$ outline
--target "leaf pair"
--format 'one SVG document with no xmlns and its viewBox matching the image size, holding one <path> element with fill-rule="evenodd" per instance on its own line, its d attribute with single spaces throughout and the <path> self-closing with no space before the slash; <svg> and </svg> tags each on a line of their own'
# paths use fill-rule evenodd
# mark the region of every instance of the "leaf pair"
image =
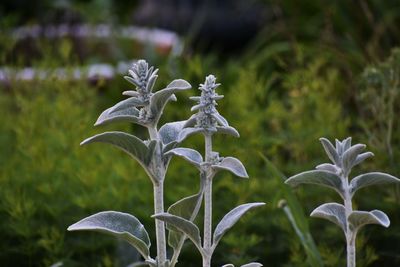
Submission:
<svg viewBox="0 0 400 267">
<path fill-rule="evenodd" d="M 344 190 L 348 185 L 344 184 L 344 180 L 336 174 L 328 171 L 317 170 L 307 171 L 293 176 L 288 179 L 284 182 L 292 186 L 296 186 L 300 184 L 314 184 L 324 186 L 333 189 L 340 194 L 340 195 L 344 200 Z M 377 185 L 400 182 L 400 179 L 388 174 L 379 172 L 372 172 L 370 173 L 362 174 L 352 179 L 349 186 L 349 191 L 352 197 L 358 189 L 373 185 Z"/>
<path fill-rule="evenodd" d="M 212 163 L 211 167 L 215 173 L 221 170 L 225 170 L 229 171 L 235 175 L 244 178 L 248 178 L 247 172 L 244 166 L 241 161 L 236 158 L 232 157 L 224 157 L 219 163 L 213 164 Z M 170 154 L 181 157 L 201 170 L 201 166 L 204 164 L 202 155 L 194 149 L 186 148 L 176 148 L 171 150 L 166 154 Z"/>
<path fill-rule="evenodd" d="M 194 114 L 187 120 L 184 126 L 184 129 L 180 135 L 180 139 L 184 139 L 189 135 L 196 133 L 205 133 L 208 131 L 203 128 L 197 126 L 197 118 L 200 114 Z M 218 114 L 217 116 L 220 122 L 220 125 L 215 126 L 215 132 L 218 133 L 230 135 L 235 137 L 239 137 L 240 135 L 238 131 L 233 127 L 230 126 L 225 118 L 217 112 Z"/>
<path fill-rule="evenodd" d="M 347 224 L 349 224 L 349 228 L 353 233 L 357 233 L 359 229 L 365 225 L 370 224 L 377 224 L 386 227 L 390 226 L 390 221 L 387 215 L 383 212 L 378 210 L 374 210 L 369 212 L 365 211 L 352 211 L 346 221 L 346 213 L 345 208 L 343 205 L 336 203 L 327 203 L 320 206 L 313 211 L 310 216 L 315 217 L 322 218 L 330 221 L 340 226 L 345 234 L 347 231 Z"/>
<path fill-rule="evenodd" d="M 164 221 L 169 224 L 173 226 L 180 231 L 188 236 L 188 237 L 194 244 L 198 249 L 202 255 L 205 253 L 202 247 L 202 245 L 199 228 L 192 222 L 184 218 L 168 213 L 162 213 L 153 215 L 154 218 Z M 216 227 L 214 232 L 212 250 L 214 250 L 224 234 L 248 211 L 253 208 L 264 205 L 266 203 L 249 203 L 238 206 L 225 215 Z"/>
</svg>

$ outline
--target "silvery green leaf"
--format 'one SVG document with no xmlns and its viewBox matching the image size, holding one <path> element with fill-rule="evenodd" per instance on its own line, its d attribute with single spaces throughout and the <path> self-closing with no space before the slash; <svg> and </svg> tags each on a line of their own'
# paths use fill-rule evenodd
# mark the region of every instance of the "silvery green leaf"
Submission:
<svg viewBox="0 0 400 267">
<path fill-rule="evenodd" d="M 131 83 L 137 87 L 141 87 L 141 85 L 137 80 L 139 79 L 135 79 L 129 76 L 124 76 L 124 77 L 127 81 Z M 136 77 L 136 74 L 132 74 L 130 71 L 131 75 L 135 75 Z"/>
<path fill-rule="evenodd" d="M 130 155 L 145 167 L 149 162 L 148 157 L 147 157 L 149 149 L 142 140 L 133 135 L 127 134 L 128 133 L 113 131 L 115 132 L 105 132 L 86 139 L 80 145 L 85 145 L 90 143 L 97 142 L 108 143 L 113 145 L 122 150 Z"/>
<path fill-rule="evenodd" d="M 123 110 L 119 110 L 114 112 L 111 112 L 112 107 L 111 107 L 102 112 L 101 114 L 94 125 L 97 126 L 102 125 L 113 122 L 130 122 L 138 124 L 143 125 L 139 120 L 138 115 L 139 117 L 139 111 L 137 108 L 133 107 L 128 108 Z"/>
<path fill-rule="evenodd" d="M 321 138 L 319 139 L 323 146 L 326 153 L 330 159 L 333 163 L 338 164 L 339 162 L 339 156 L 335 148 L 329 140 L 325 138 Z"/>
<path fill-rule="evenodd" d="M 348 150 L 351 146 L 352 139 L 353 138 L 349 137 L 342 141 L 344 151 Z"/>
<path fill-rule="evenodd" d="M 383 212 L 379 210 L 373 210 L 369 212 L 365 211 L 354 211 L 349 215 L 348 220 L 350 228 L 353 232 L 357 232 L 362 226 L 369 224 L 377 224 L 382 226 L 386 228 L 390 226 L 390 221 L 387 215 Z"/>
<path fill-rule="evenodd" d="M 222 266 L 220 267 L 234 267 L 234 265 L 232 264 L 226 264 Z"/>
<path fill-rule="evenodd" d="M 357 156 L 357 157 L 354 163 L 353 162 L 353 166 L 357 165 L 364 161 L 366 159 L 370 157 L 372 157 L 375 155 L 371 152 L 367 152 L 363 153 Z"/>
<path fill-rule="evenodd" d="M 186 122 L 187 121 L 176 121 L 178 122 L 167 123 L 162 126 L 159 130 L 159 134 L 162 142 L 165 145 L 169 144 L 172 142 L 176 142 L 178 139 L 179 134 L 182 130 Z"/>
<path fill-rule="evenodd" d="M 224 234 L 243 216 L 246 212 L 253 208 L 265 205 L 265 203 L 259 202 L 257 203 L 249 203 L 241 205 L 235 208 L 226 214 L 218 224 L 215 229 L 213 236 L 213 247 L 216 247 L 219 242 Z"/>
<path fill-rule="evenodd" d="M 172 81 L 166 88 L 156 92 L 151 98 L 150 101 L 150 110 L 154 117 L 154 123 L 156 124 L 158 121 L 161 115 L 166 104 L 170 99 L 173 94 L 180 91 L 190 89 L 191 85 L 186 81 L 181 79 L 177 79 L 177 80 Z"/>
<path fill-rule="evenodd" d="M 126 90 L 128 91 L 123 91 L 122 95 L 134 97 L 138 97 L 140 95 L 137 91 L 133 90 Z"/>
<path fill-rule="evenodd" d="M 156 219 L 161 220 L 174 227 L 178 230 L 187 235 L 187 237 L 191 240 L 201 253 L 203 253 L 201 242 L 200 232 L 197 226 L 192 222 L 186 219 L 167 213 L 159 213 L 161 214 L 156 214 L 152 216 L 152 217 Z"/>
<path fill-rule="evenodd" d="M 188 128 L 184 128 L 179 134 L 177 142 L 179 143 L 183 142 L 186 138 L 193 134 L 197 133 L 204 132 L 204 129 L 202 128 L 194 128 L 190 127 Z"/>
<path fill-rule="evenodd" d="M 336 203 L 327 203 L 320 206 L 313 210 L 313 212 L 309 215 L 312 217 L 322 218 L 330 221 L 336 224 L 341 227 L 343 231 L 346 231 L 347 226 L 346 223 L 346 219 L 345 208 L 343 205 Z"/>
<path fill-rule="evenodd" d="M 358 155 L 365 149 L 366 145 L 362 144 L 356 144 L 344 152 L 343 157 L 343 168 L 348 171 L 351 169 Z"/>
<path fill-rule="evenodd" d="M 318 170 L 314 170 L 310 171 L 307 171 L 293 176 L 288 179 L 284 182 L 292 186 L 296 186 L 303 183 L 308 184 L 312 184 L 319 185 L 331 188 L 338 192 L 343 198 L 343 189 L 342 182 L 341 178 L 337 175 L 331 172 Z"/>
<path fill-rule="evenodd" d="M 196 125 L 197 119 L 197 114 L 193 114 L 187 121 L 186 119 L 186 122 L 183 127 L 185 128 L 190 127 L 194 127 Z"/>
<path fill-rule="evenodd" d="M 316 167 L 317 170 L 326 171 L 331 172 L 337 174 L 339 173 L 340 169 L 335 166 L 335 165 L 327 163 L 323 163 L 325 164 L 321 164 L 317 166 Z"/>
<path fill-rule="evenodd" d="M 400 183 L 400 179 L 388 174 L 379 172 L 372 172 L 370 173 L 362 174 L 352 179 L 350 183 L 350 191 L 352 195 L 359 189 L 372 185 L 377 185 L 391 183 Z"/>
<path fill-rule="evenodd" d="M 133 107 L 137 107 L 144 106 L 145 104 L 144 102 L 139 99 L 135 97 L 132 97 L 128 98 L 119 102 L 112 107 L 111 108 L 109 111 L 111 113 L 124 110 L 129 109 Z"/>
<path fill-rule="evenodd" d="M 118 238 L 125 240 L 138 250 L 138 251 L 145 259 L 149 258 L 149 254 L 150 240 L 147 232 L 144 227 L 137 218 L 129 214 L 115 211 L 104 211 L 87 217 L 68 227 L 68 231 L 81 231 L 83 230 L 96 231 L 112 235 Z"/>
<path fill-rule="evenodd" d="M 213 169 L 218 171 L 219 170 L 227 170 L 231 172 L 237 176 L 240 177 L 244 178 L 248 178 L 248 175 L 246 170 L 244 166 L 241 161 L 236 158 L 232 157 L 224 157 L 222 161 L 219 164 L 213 165 L 212 166 Z"/>
<path fill-rule="evenodd" d="M 225 127 L 229 126 L 228 122 L 217 110 L 216 112 L 212 114 L 212 115 L 221 126 L 225 126 Z"/>
<path fill-rule="evenodd" d="M 340 157 L 342 155 L 344 151 L 343 150 L 343 146 L 341 142 L 337 139 L 335 139 L 336 149 L 337 152 Z"/>
<path fill-rule="evenodd" d="M 240 138 L 240 135 L 238 131 L 234 128 L 230 126 L 217 126 L 216 129 L 217 129 L 217 133 L 219 133 L 231 135 L 238 138 L 239 136 Z"/>
<path fill-rule="evenodd" d="M 259 267 L 264 266 L 262 264 L 255 262 L 251 262 L 253 263 L 249 263 L 241 266 L 242 267 Z"/>
<path fill-rule="evenodd" d="M 176 148 L 167 152 L 165 155 L 170 155 L 172 154 L 183 158 L 189 162 L 197 167 L 200 167 L 200 165 L 203 161 L 203 159 L 200 153 L 193 149 L 187 148 Z"/>
<path fill-rule="evenodd" d="M 203 104 L 196 104 L 198 105 L 193 105 L 195 106 L 191 107 L 190 111 L 191 110 L 192 112 L 198 110 L 204 106 Z"/>
<path fill-rule="evenodd" d="M 154 86 L 156 80 L 158 76 L 157 74 L 158 70 L 157 68 L 151 75 L 151 77 L 150 77 L 146 86 L 146 88 L 147 92 L 151 92 Z M 152 71 L 149 71 L 149 75 L 151 72 Z"/>
<path fill-rule="evenodd" d="M 184 198 L 178 201 L 169 207 L 167 212 L 170 214 L 181 217 L 190 221 L 193 221 L 197 215 L 201 205 L 203 194 L 203 189 L 201 188 L 198 194 L 190 196 Z M 177 229 L 169 224 L 165 225 L 169 231 L 168 240 L 169 245 L 176 250 L 178 247 L 183 237 L 185 240 L 186 236 L 181 231 L 177 231 Z"/>
</svg>

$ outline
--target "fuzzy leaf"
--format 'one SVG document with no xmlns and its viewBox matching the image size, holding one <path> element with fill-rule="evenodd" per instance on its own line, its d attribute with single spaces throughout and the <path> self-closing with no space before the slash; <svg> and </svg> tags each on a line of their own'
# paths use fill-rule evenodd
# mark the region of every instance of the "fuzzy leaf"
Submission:
<svg viewBox="0 0 400 267">
<path fill-rule="evenodd" d="M 347 138 L 344 140 L 343 140 L 342 144 L 343 142 L 343 147 L 344 151 L 348 150 L 351 146 L 352 139 L 353 138 L 349 137 Z"/>
<path fill-rule="evenodd" d="M 350 185 L 350 191 L 352 195 L 359 189 L 372 185 L 377 185 L 391 183 L 399 183 L 400 179 L 388 174 L 379 172 L 372 172 L 370 173 L 362 174 L 352 179 Z"/>
<path fill-rule="evenodd" d="M 158 71 L 158 69 L 156 69 L 151 75 L 151 77 L 150 77 L 146 86 L 147 93 L 148 92 L 152 92 L 155 82 L 158 77 L 157 73 Z M 149 73 L 151 73 L 150 71 Z"/>
<path fill-rule="evenodd" d="M 371 152 L 366 152 L 364 153 L 363 153 L 357 156 L 357 157 L 353 165 L 354 166 L 359 164 L 365 160 L 366 159 L 375 155 Z"/>
<path fill-rule="evenodd" d="M 189 162 L 197 167 L 200 167 L 200 165 L 203 161 L 203 159 L 200 153 L 193 149 L 187 148 L 176 148 L 167 152 L 165 155 L 169 155 L 172 154 L 183 158 Z"/>
<path fill-rule="evenodd" d="M 238 131 L 234 128 L 230 126 L 217 126 L 216 129 L 217 129 L 217 133 L 219 133 L 231 135 L 238 138 L 239 136 L 240 138 L 240 135 Z"/>
<path fill-rule="evenodd" d="M 119 111 L 111 112 L 111 111 L 113 107 L 111 107 L 102 112 L 100 116 L 98 118 L 94 126 L 104 125 L 105 124 L 113 122 L 129 122 L 141 125 L 143 125 L 139 120 L 138 115 L 139 117 L 139 111 L 137 108 L 133 107 L 117 110 Z"/>
<path fill-rule="evenodd" d="M 212 165 L 212 168 L 218 171 L 219 170 L 227 170 L 231 172 L 235 175 L 239 177 L 246 178 L 248 178 L 248 175 L 246 170 L 244 166 L 241 161 L 236 158 L 232 157 L 225 157 L 220 163 L 216 165 Z"/>
<path fill-rule="evenodd" d="M 341 170 L 335 166 L 335 165 L 327 163 L 323 163 L 325 164 L 321 164 L 317 166 L 316 167 L 317 170 L 332 172 L 332 173 L 339 174 L 337 173 Z"/>
<path fill-rule="evenodd" d="M 129 76 L 124 76 L 124 77 L 127 81 L 131 83 L 137 87 L 141 87 L 141 85 L 133 78 Z"/>
<path fill-rule="evenodd" d="M 169 207 L 167 212 L 170 214 L 181 217 L 190 221 L 193 221 L 197 215 L 201 204 L 203 193 L 202 187 L 199 193 L 191 196 L 186 197 L 178 201 Z M 186 238 L 184 234 L 180 231 L 177 231 L 177 229 L 169 224 L 166 225 L 167 229 L 169 230 L 168 241 L 169 244 L 172 248 L 177 249 L 179 243 L 182 238 Z"/>
<path fill-rule="evenodd" d="M 188 120 L 187 119 L 185 125 L 184 123 L 184 128 L 195 127 L 195 126 L 197 122 L 197 116 L 198 114 L 197 113 L 192 115 L 191 116 Z"/>
<path fill-rule="evenodd" d="M 348 218 L 349 223 L 350 227 L 351 230 L 356 232 L 362 227 L 365 225 L 370 224 L 377 224 L 382 226 L 386 228 L 390 226 L 390 221 L 387 215 L 383 212 L 379 210 L 373 210 L 369 212 L 363 211 L 353 211 Z"/>
<path fill-rule="evenodd" d="M 229 126 L 228 122 L 220 113 L 216 112 L 212 114 L 212 115 L 220 125 L 225 127 Z"/>
<path fill-rule="evenodd" d="M 123 132 L 113 132 L 106 132 L 96 135 L 85 140 L 80 145 L 84 145 L 95 142 L 99 142 L 108 143 L 113 145 L 122 150 L 130 155 L 135 159 L 141 164 L 145 166 L 149 163 L 148 154 L 149 150 L 142 140 L 133 135 L 128 134 Z"/>
<path fill-rule="evenodd" d="M 144 227 L 137 218 L 129 214 L 115 211 L 104 211 L 87 217 L 68 227 L 68 231 L 84 231 L 82 230 L 96 231 L 112 235 L 118 238 L 125 240 L 138 250 L 141 255 L 146 259 L 149 258 L 149 254 L 150 240 L 147 232 Z"/>
<path fill-rule="evenodd" d="M 255 262 L 251 262 L 253 263 L 244 264 L 246 265 L 241 265 L 241 267 L 259 267 L 264 266 L 262 264 Z"/>
<path fill-rule="evenodd" d="M 293 176 L 287 179 L 285 183 L 292 186 L 296 186 L 303 183 L 308 184 L 314 184 L 323 186 L 331 188 L 337 191 L 343 198 L 343 189 L 342 182 L 341 178 L 332 172 L 316 170 L 308 171 Z"/>
<path fill-rule="evenodd" d="M 191 85 L 186 81 L 181 79 L 177 79 L 177 80 L 172 81 L 166 88 L 156 92 L 151 98 L 150 103 L 150 107 L 152 115 L 153 113 L 154 119 L 154 120 L 155 125 L 158 121 L 161 115 L 166 104 L 170 99 L 173 94 L 180 91 L 190 89 Z"/>
<path fill-rule="evenodd" d="M 345 208 L 343 205 L 336 203 L 326 203 L 316 208 L 310 215 L 312 217 L 322 218 L 330 221 L 336 224 L 341 227 L 343 231 L 346 231 L 346 221 Z"/>
<path fill-rule="evenodd" d="M 161 220 L 174 227 L 183 233 L 187 235 L 187 237 L 191 240 L 201 253 L 202 253 L 203 249 L 202 248 L 201 241 L 200 232 L 197 226 L 192 222 L 186 219 L 167 213 L 159 213 L 161 214 L 156 214 L 152 216 L 152 217 L 156 219 Z"/>
<path fill-rule="evenodd" d="M 123 91 L 122 95 L 134 97 L 138 97 L 140 95 L 137 91 L 133 90 L 126 90 L 128 91 Z"/>
<path fill-rule="evenodd" d="M 176 121 L 178 122 L 167 123 L 162 126 L 159 130 L 160 137 L 163 144 L 166 145 L 171 143 L 172 142 L 176 142 L 178 139 L 179 133 L 181 132 L 186 121 Z"/>
<path fill-rule="evenodd" d="M 343 157 L 343 168 L 348 171 L 352 168 L 358 155 L 365 149 L 366 145 L 362 144 L 356 144 L 344 152 Z"/>
<path fill-rule="evenodd" d="M 335 148 L 329 140 L 325 138 L 321 138 L 319 139 L 322 144 L 324 149 L 326 153 L 333 163 L 339 163 L 339 156 Z"/>
<path fill-rule="evenodd" d="M 188 128 L 184 128 L 179 134 L 177 142 L 181 143 L 182 142 L 188 137 L 193 134 L 197 133 L 204 132 L 204 129 L 200 128 L 194 128 L 190 127 Z"/>
<path fill-rule="evenodd" d="M 336 149 L 336 150 L 338 154 L 338 155 L 342 155 L 344 151 L 343 150 L 343 146 L 341 142 L 337 139 L 335 139 Z"/>
<path fill-rule="evenodd" d="M 215 229 L 213 237 L 213 247 L 217 246 L 222 237 L 246 212 L 253 208 L 265 205 L 265 203 L 259 202 L 257 203 L 249 203 L 241 205 L 233 209 L 225 215 L 222 219 L 218 224 Z"/>
<path fill-rule="evenodd" d="M 131 97 L 122 101 L 121 101 L 112 107 L 111 108 L 109 112 L 111 113 L 123 110 L 129 109 L 133 107 L 137 107 L 144 106 L 145 104 L 144 102 L 135 97 Z"/>
</svg>

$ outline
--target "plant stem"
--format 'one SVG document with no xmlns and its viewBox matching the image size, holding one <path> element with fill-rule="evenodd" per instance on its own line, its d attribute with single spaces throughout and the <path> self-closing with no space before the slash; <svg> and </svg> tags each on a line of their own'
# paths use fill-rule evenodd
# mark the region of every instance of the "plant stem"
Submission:
<svg viewBox="0 0 400 267">
<path fill-rule="evenodd" d="M 355 239 L 356 233 L 352 233 L 348 222 L 348 218 L 353 210 L 352 205 L 351 196 L 349 191 L 350 185 L 349 187 L 348 176 L 344 177 L 345 187 L 344 192 L 345 190 L 344 197 L 345 210 L 346 220 L 346 233 L 347 257 L 347 267 L 355 267 L 356 265 L 356 256 L 355 243 Z"/>
<path fill-rule="evenodd" d="M 153 175 L 156 177 L 153 177 L 154 205 L 154 214 L 164 213 L 164 180 L 166 171 L 162 164 L 162 155 L 159 147 L 157 144 L 156 149 L 154 156 L 155 156 L 153 164 Z M 167 259 L 166 250 L 166 243 L 165 224 L 163 221 L 156 219 L 155 222 L 156 233 L 157 251 L 157 260 L 159 266 L 164 266 Z M 159 143 L 159 135 L 156 126 L 149 126 L 148 130 L 151 140 L 155 140 Z"/>
<path fill-rule="evenodd" d="M 165 229 L 165 225 L 163 221 L 155 219 L 155 224 L 156 228 L 157 250 L 157 259 L 159 264 L 164 264 L 166 261 L 166 246 Z M 162 213 L 164 212 L 163 193 L 163 181 L 159 181 L 158 183 L 155 183 L 154 188 L 154 208 L 155 214 Z"/>
<path fill-rule="evenodd" d="M 205 159 L 208 166 L 207 174 L 205 183 L 204 200 L 204 242 L 203 246 L 204 250 L 203 261 L 203 267 L 211 267 L 212 243 L 211 237 L 212 233 L 212 178 L 211 161 L 212 143 L 212 139 L 210 134 L 205 134 Z"/>
</svg>

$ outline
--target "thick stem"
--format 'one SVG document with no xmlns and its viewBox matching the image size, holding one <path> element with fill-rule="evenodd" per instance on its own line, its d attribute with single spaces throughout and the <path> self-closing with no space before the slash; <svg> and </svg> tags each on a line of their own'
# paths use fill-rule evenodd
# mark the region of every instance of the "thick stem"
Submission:
<svg viewBox="0 0 400 267">
<path fill-rule="evenodd" d="M 211 267 L 212 243 L 212 237 L 211 239 L 212 233 L 212 171 L 210 167 L 208 167 L 204 190 L 204 242 L 203 247 L 204 251 L 203 260 L 203 267 Z M 211 166 L 212 141 L 211 135 L 205 134 L 205 157 L 207 165 Z"/>
<path fill-rule="evenodd" d="M 165 229 L 165 225 L 163 221 L 155 219 L 155 223 L 156 229 L 157 251 L 157 257 L 158 261 L 161 265 L 165 263 L 167 258 L 166 255 L 166 244 Z M 154 208 L 155 214 L 162 213 L 164 212 L 163 193 L 163 181 L 154 184 Z"/>
<path fill-rule="evenodd" d="M 356 265 L 356 258 L 355 241 L 355 237 L 354 239 L 352 234 L 348 239 L 347 242 L 347 267 L 355 267 Z"/>
<path fill-rule="evenodd" d="M 347 267 L 355 267 L 356 265 L 356 259 L 355 240 L 355 236 L 356 234 L 351 232 L 350 227 L 348 221 L 348 217 L 349 217 L 353 210 L 352 205 L 351 195 L 349 191 L 349 187 L 348 178 L 347 176 L 343 179 L 345 183 L 344 204 L 345 204 L 346 226 L 346 234 L 347 256 Z"/>
</svg>

